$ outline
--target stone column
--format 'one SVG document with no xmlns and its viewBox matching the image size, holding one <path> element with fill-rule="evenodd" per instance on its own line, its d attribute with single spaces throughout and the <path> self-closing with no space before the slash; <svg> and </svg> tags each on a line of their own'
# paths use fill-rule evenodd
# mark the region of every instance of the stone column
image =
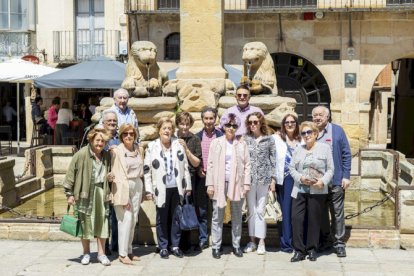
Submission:
<svg viewBox="0 0 414 276">
<path fill-rule="evenodd" d="M 177 79 L 222 79 L 227 78 L 227 73 L 223 67 L 223 55 L 224 11 L 224 0 L 180 0 L 180 45 L 181 49 L 180 54 L 180 66 L 176 73 Z"/>
</svg>

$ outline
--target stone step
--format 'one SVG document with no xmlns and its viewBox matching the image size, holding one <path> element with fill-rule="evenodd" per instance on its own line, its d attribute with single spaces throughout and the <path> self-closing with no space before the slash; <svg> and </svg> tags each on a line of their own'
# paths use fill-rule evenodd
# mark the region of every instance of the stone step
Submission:
<svg viewBox="0 0 414 276">
<path fill-rule="evenodd" d="M 17 197 L 21 199 L 34 192 L 41 190 L 41 182 L 39 178 L 38 177 L 34 177 L 32 178 L 31 178 L 16 184 L 16 187 Z"/>
<path fill-rule="evenodd" d="M 45 192 L 45 190 L 43 189 L 38 189 L 40 190 L 36 190 L 31 193 L 27 194 L 23 195 L 25 196 L 20 197 L 21 202 L 24 202 L 36 196 Z"/>
</svg>

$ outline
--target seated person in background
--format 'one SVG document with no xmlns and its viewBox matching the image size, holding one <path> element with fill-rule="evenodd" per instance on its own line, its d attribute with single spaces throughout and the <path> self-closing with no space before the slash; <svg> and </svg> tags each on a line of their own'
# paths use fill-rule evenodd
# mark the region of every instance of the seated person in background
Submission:
<svg viewBox="0 0 414 276">
<path fill-rule="evenodd" d="M 58 118 L 56 123 L 55 132 L 55 144 L 58 145 L 62 145 L 63 143 L 63 137 L 67 136 L 67 135 L 69 131 L 69 125 L 70 123 L 73 119 L 73 115 L 72 110 L 69 109 L 69 105 L 68 102 L 64 102 L 61 109 L 59 110 L 58 114 Z"/>
<path fill-rule="evenodd" d="M 40 107 L 43 105 L 43 99 L 40 97 L 36 97 L 33 103 L 32 104 L 32 118 L 33 124 L 35 124 L 40 125 L 39 130 L 39 134 L 46 134 L 48 129 L 48 125 L 46 120 L 43 115 Z"/>
</svg>

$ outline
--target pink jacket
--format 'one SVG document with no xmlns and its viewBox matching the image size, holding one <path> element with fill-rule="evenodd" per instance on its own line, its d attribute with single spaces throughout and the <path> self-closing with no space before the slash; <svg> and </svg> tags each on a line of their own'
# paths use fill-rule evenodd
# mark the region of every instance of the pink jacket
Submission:
<svg viewBox="0 0 414 276">
<path fill-rule="evenodd" d="M 223 209 L 226 205 L 226 196 L 232 201 L 239 201 L 244 198 L 243 191 L 246 190 L 250 190 L 251 177 L 250 174 L 250 158 L 248 148 L 245 142 L 240 140 L 235 139 L 233 143 L 233 153 L 231 163 L 232 164 L 231 169 L 230 182 L 229 180 L 227 195 L 225 195 L 225 157 L 227 140 L 225 136 L 213 140 L 210 145 L 206 179 L 206 186 L 214 186 L 214 191 L 213 200 L 217 200 L 218 207 Z"/>
<path fill-rule="evenodd" d="M 49 108 L 48 113 L 48 121 L 47 119 L 49 126 L 53 129 L 55 129 L 56 124 L 58 117 L 58 113 L 54 105 L 53 105 Z"/>
</svg>

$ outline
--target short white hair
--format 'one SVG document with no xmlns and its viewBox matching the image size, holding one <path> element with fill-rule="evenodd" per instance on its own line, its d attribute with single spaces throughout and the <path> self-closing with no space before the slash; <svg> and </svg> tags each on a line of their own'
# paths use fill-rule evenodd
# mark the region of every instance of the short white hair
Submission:
<svg viewBox="0 0 414 276">
<path fill-rule="evenodd" d="M 108 114 L 114 114 L 116 119 L 118 120 L 117 115 L 115 111 L 111 109 L 107 109 L 103 111 L 102 116 L 102 121 L 106 121 L 106 118 Z"/>
<path fill-rule="evenodd" d="M 312 116 L 314 115 L 314 111 L 319 108 L 321 108 L 329 119 L 330 117 L 330 111 L 327 107 L 322 105 L 320 105 L 316 106 L 316 107 L 312 109 Z"/>
<path fill-rule="evenodd" d="M 129 94 L 127 90 L 123 88 L 120 88 L 118 89 L 114 92 L 113 97 L 115 98 L 120 95 L 122 94 L 126 94 L 126 97 L 127 95 L 129 99 Z"/>
</svg>

